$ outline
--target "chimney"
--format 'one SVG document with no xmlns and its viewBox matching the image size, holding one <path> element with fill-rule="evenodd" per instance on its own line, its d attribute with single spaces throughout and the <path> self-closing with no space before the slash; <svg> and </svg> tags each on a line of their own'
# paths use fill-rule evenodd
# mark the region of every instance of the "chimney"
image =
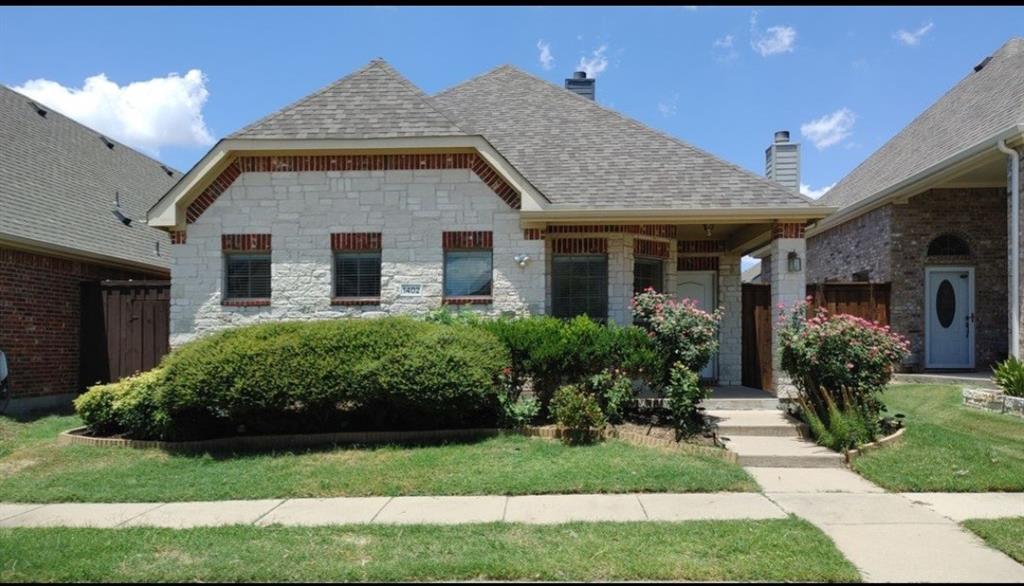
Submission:
<svg viewBox="0 0 1024 586">
<path fill-rule="evenodd" d="M 790 132 L 783 130 L 775 133 L 773 142 L 765 151 L 766 163 L 766 176 L 787 188 L 799 193 L 800 183 L 800 157 L 799 144 L 790 142 Z"/>
<path fill-rule="evenodd" d="M 591 100 L 595 100 L 595 78 L 587 78 L 586 71 L 575 71 L 572 78 L 566 78 L 564 87 L 568 90 Z"/>
</svg>

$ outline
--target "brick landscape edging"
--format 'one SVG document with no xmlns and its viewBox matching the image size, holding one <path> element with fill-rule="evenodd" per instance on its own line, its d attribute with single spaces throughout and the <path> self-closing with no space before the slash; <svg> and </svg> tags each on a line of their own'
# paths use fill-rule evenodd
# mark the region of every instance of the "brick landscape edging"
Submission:
<svg viewBox="0 0 1024 586">
<path fill-rule="evenodd" d="M 88 430 L 84 426 L 67 430 L 59 434 L 58 443 L 67 445 L 71 444 L 110 448 L 153 449 L 184 453 L 219 450 L 224 451 L 251 449 L 276 449 L 319 446 L 335 444 L 364 444 L 403 443 L 493 437 L 504 434 L 508 434 L 557 439 L 561 437 L 563 431 L 554 425 L 542 426 L 531 426 L 515 430 L 493 428 L 399 431 L 334 432 L 330 433 L 251 436 L 241 436 L 180 442 L 102 437 L 82 435 Z M 691 444 L 625 430 L 619 430 L 612 427 L 603 433 L 603 438 L 614 438 L 639 446 L 668 449 L 686 454 L 712 456 L 734 463 L 738 460 L 735 453 L 715 447 Z"/>
<path fill-rule="evenodd" d="M 858 458 L 868 452 L 876 450 L 883 447 L 891 445 L 901 440 L 906 428 L 903 427 L 895 432 L 874 442 L 869 443 L 852 450 L 848 450 L 845 454 L 845 459 L 848 466 L 852 466 L 853 462 Z"/>
</svg>

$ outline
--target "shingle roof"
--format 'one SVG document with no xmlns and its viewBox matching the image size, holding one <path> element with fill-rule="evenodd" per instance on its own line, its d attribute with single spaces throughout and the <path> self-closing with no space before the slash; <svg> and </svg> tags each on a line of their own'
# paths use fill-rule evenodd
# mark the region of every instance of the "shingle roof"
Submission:
<svg viewBox="0 0 1024 586">
<path fill-rule="evenodd" d="M 164 194 L 182 175 L 176 171 L 169 177 L 159 162 L 112 140 L 113 150 L 107 147 L 99 133 L 64 116 L 43 104 L 38 104 L 48 112 L 41 117 L 27 97 L 0 84 L 0 237 L 26 239 L 45 245 L 68 248 L 111 259 L 149 265 L 155 268 L 167 269 L 168 234 L 143 224 L 148 207 Z M 119 193 L 123 212 L 135 221 L 129 226 L 122 225 L 112 214 L 115 192 Z M 155 255 L 155 242 L 159 242 L 164 256 Z"/>
<path fill-rule="evenodd" d="M 1024 124 L 1024 38 L 1013 38 L 1003 45 L 980 71 L 971 71 L 967 76 L 845 177 L 821 199 L 827 204 L 843 208 L 878 193 L 1016 124 Z"/>
<path fill-rule="evenodd" d="M 347 139 L 466 135 L 458 126 L 435 107 L 424 93 L 382 60 L 377 59 L 359 70 L 292 104 L 232 134 L 227 138 L 280 138 Z"/>
<path fill-rule="evenodd" d="M 569 207 L 608 208 L 652 208 L 801 207 L 815 206 L 815 202 L 775 183 L 561 88 L 507 65 L 448 89 L 433 98 L 466 131 L 481 134 L 555 205 Z"/>
</svg>

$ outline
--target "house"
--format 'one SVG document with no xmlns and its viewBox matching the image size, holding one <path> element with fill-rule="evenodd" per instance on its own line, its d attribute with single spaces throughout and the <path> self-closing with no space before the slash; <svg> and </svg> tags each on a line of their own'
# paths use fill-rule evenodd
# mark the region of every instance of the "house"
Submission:
<svg viewBox="0 0 1024 586">
<path fill-rule="evenodd" d="M 912 351 L 906 369 L 984 369 L 1009 355 L 1020 356 L 1021 323 L 1020 312 L 1021 270 L 1019 182 L 1020 159 L 1024 149 L 1024 38 L 1014 38 L 977 64 L 963 79 L 832 188 L 822 200 L 840 210 L 807 231 L 808 282 L 849 281 L 891 283 L 891 327 L 909 338 Z"/>
<path fill-rule="evenodd" d="M 499 67 L 433 96 L 428 96 L 380 59 L 219 141 L 148 213 L 148 223 L 171 234 L 171 345 L 229 326 L 279 319 L 310 319 L 420 312 L 450 304 L 489 314 L 587 315 L 619 324 L 631 322 L 630 300 L 634 292 L 649 286 L 725 309 L 719 356 L 703 375 L 725 384 L 741 383 L 741 255 L 768 242 L 779 258 L 804 254 L 804 226 L 827 215 L 831 208 L 595 103 L 595 82 L 579 72 L 561 88 L 510 66 Z M 792 303 L 804 297 L 804 272 L 772 271 L 773 302 Z"/>
<path fill-rule="evenodd" d="M 107 279 L 167 279 L 169 274 L 169 238 L 162 232 L 144 225 L 144 211 L 180 178 L 181 174 L 7 87 L 0 86 L 0 349 L 8 359 L 13 397 L 7 411 L 43 408 L 67 402 L 87 381 L 80 380 L 81 336 L 81 285 Z M 116 211 L 135 221 L 127 225 L 114 215 L 116 199 L 120 204 Z"/>
</svg>

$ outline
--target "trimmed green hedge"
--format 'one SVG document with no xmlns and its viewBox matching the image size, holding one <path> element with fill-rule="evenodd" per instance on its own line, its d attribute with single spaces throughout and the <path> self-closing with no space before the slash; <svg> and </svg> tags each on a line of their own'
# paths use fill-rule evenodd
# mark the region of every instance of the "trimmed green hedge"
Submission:
<svg viewBox="0 0 1024 586">
<path fill-rule="evenodd" d="M 497 382 L 502 369 L 509 364 L 508 352 L 494 335 L 484 330 L 462 325 L 445 325 L 400 317 L 374 319 L 268 323 L 222 331 L 183 346 L 166 357 L 157 371 L 115 384 L 95 387 L 75 402 L 84 422 L 97 433 L 123 433 L 140 438 L 190 439 L 231 434 L 350 429 L 425 428 L 494 425 L 498 417 Z"/>
</svg>

